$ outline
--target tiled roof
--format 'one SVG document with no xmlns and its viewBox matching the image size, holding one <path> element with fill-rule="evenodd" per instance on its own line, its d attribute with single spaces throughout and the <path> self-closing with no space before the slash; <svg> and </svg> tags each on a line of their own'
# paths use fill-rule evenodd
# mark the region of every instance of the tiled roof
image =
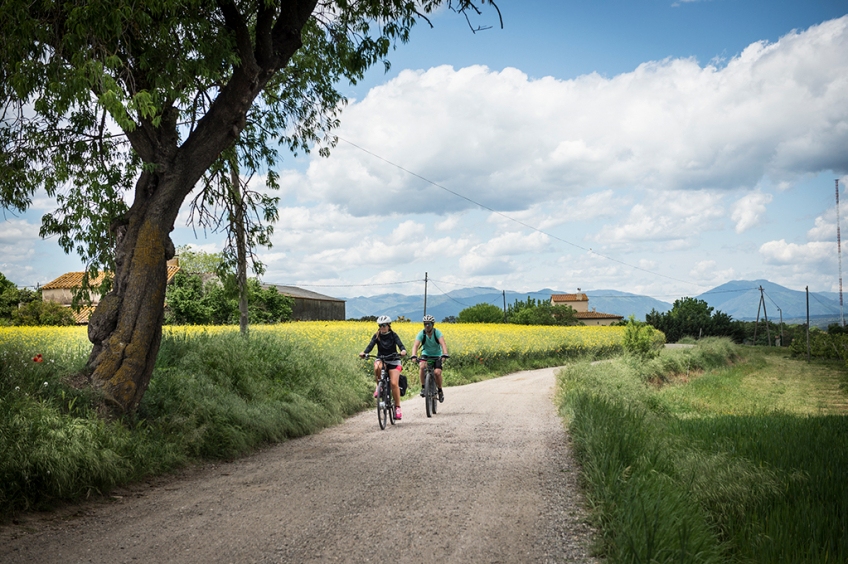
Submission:
<svg viewBox="0 0 848 564">
<path fill-rule="evenodd" d="M 553 303 L 560 302 L 588 301 L 588 296 L 584 293 L 579 293 L 577 294 L 555 294 L 551 295 L 551 299 Z"/>
<path fill-rule="evenodd" d="M 615 314 L 597 312 L 591 311 L 593 312 L 576 312 L 575 314 L 578 319 L 623 319 L 623 316 Z"/>
<path fill-rule="evenodd" d="M 81 287 L 84 272 L 69 272 L 42 286 L 41 289 L 72 289 Z M 167 282 L 170 283 L 175 275 L 179 270 L 180 266 L 171 266 L 170 264 L 167 268 Z M 103 281 L 104 273 L 100 272 L 97 277 L 89 281 L 90 287 L 96 287 Z"/>
<path fill-rule="evenodd" d="M 91 315 L 94 311 L 95 307 L 93 306 L 88 306 L 83 308 L 78 312 L 74 312 L 72 311 L 75 321 L 78 325 L 82 325 L 87 324 Z"/>
</svg>

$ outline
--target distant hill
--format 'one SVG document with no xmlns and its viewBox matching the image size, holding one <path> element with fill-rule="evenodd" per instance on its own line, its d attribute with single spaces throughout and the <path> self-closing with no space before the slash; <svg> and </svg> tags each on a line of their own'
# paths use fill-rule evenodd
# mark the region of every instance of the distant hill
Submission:
<svg viewBox="0 0 848 564">
<path fill-rule="evenodd" d="M 752 281 L 738 280 L 723 284 L 696 297 L 707 302 L 711 306 L 731 316 L 737 320 L 756 320 L 759 306 L 761 320 L 764 316 L 760 300 L 760 285 L 764 291 L 765 312 L 770 321 L 779 321 L 782 312 L 783 321 L 787 323 L 804 323 L 806 318 L 806 292 L 802 290 L 793 290 L 765 280 L 756 280 Z M 811 292 L 809 301 L 811 325 L 825 326 L 830 322 L 838 322 L 840 317 L 840 308 L 837 294 L 826 292 L 817 293 Z"/>
<path fill-rule="evenodd" d="M 552 294 L 574 293 L 560 290 L 544 289 L 532 292 L 501 291 L 495 288 L 483 287 L 456 289 L 444 294 L 428 294 L 427 299 L 427 312 L 440 321 L 449 316 L 457 316 L 461 310 L 483 302 L 504 308 L 504 299 L 507 305 L 513 304 L 516 300 L 525 300 L 529 297 L 547 302 Z M 423 317 L 424 295 L 383 294 L 378 296 L 346 298 L 346 317 L 357 319 L 366 316 L 386 314 L 394 318 L 401 316 L 417 321 Z M 584 291 L 589 298 L 589 306 L 600 312 L 617 314 L 627 318 L 632 314 L 641 321 L 653 309 L 663 312 L 671 310 L 671 304 L 649 297 L 613 290 Z"/>
</svg>

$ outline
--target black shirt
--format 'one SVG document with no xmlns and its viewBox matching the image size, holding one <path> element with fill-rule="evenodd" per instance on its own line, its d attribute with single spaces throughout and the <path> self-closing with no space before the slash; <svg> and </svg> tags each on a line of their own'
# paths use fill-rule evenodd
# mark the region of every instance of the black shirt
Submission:
<svg viewBox="0 0 848 564">
<path fill-rule="evenodd" d="M 406 349 L 399 337 L 394 331 L 390 330 L 385 335 L 378 332 L 374 334 L 370 342 L 364 351 L 367 355 L 377 344 L 378 356 L 388 356 L 399 352 Z"/>
</svg>

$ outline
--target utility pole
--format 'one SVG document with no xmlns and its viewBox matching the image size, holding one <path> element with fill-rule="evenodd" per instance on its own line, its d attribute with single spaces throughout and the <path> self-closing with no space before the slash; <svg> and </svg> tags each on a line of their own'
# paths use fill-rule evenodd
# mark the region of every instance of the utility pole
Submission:
<svg viewBox="0 0 848 564">
<path fill-rule="evenodd" d="M 843 301 L 842 276 L 841 245 L 840 218 L 839 215 L 839 179 L 835 179 L 836 214 L 837 218 L 837 241 L 838 255 L 839 277 L 839 293 L 840 315 L 841 326 L 845 327 Z"/>
<path fill-rule="evenodd" d="M 807 362 L 810 363 L 810 327 L 809 304 L 809 290 L 808 286 L 805 288 L 806 292 L 806 340 L 807 358 Z"/>
<path fill-rule="evenodd" d="M 423 315 L 427 315 L 427 294 L 428 278 L 428 274 L 429 273 L 425 272 L 425 279 L 424 300 L 424 311 Z"/>
<path fill-rule="evenodd" d="M 762 307 L 767 333 L 767 343 L 770 347 L 770 331 L 767 318 L 766 307 L 764 299 L 764 290 L 761 285 L 759 288 L 761 294 L 759 303 L 758 304 L 758 309 L 756 321 L 755 323 L 754 340 L 753 344 L 756 345 L 756 341 L 759 318 L 760 311 L 760 307 Z"/>
<path fill-rule="evenodd" d="M 502 290 L 503 298 L 503 305 L 504 319 L 504 323 L 508 322 L 507 321 L 507 312 L 505 296 L 505 290 Z"/>
</svg>

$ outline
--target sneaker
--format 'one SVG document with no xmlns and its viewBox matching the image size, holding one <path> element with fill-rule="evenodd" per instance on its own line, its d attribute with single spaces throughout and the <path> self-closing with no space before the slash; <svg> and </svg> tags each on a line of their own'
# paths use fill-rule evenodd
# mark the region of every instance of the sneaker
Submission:
<svg viewBox="0 0 848 564">
<path fill-rule="evenodd" d="M 395 418 L 396 420 L 400 420 L 402 419 L 402 415 L 401 408 L 399 407 L 397 407 L 395 413 Z"/>
<path fill-rule="evenodd" d="M 425 391 L 423 387 L 422 388 L 420 392 L 420 397 L 424 398 L 425 396 Z"/>
<path fill-rule="evenodd" d="M 444 401 L 444 396 L 443 391 L 442 389 L 438 389 L 438 400 L 440 403 Z"/>
</svg>

